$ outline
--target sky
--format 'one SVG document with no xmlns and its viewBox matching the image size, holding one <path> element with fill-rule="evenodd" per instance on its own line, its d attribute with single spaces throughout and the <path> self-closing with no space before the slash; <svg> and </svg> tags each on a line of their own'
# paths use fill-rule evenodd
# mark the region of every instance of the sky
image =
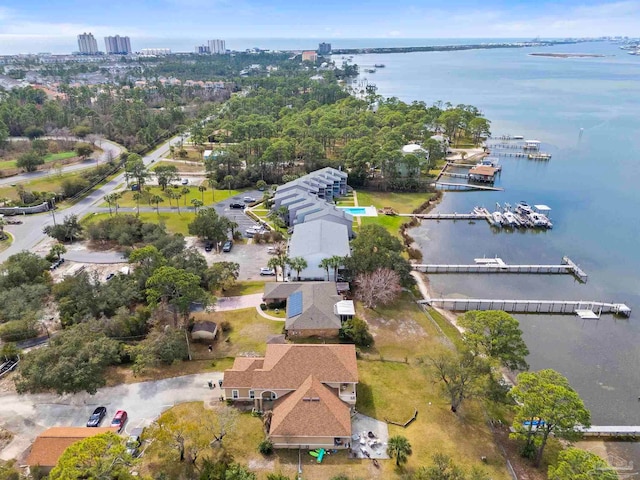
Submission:
<svg viewBox="0 0 640 480">
<path fill-rule="evenodd" d="M 68 53 L 77 49 L 77 34 L 91 31 L 97 39 L 99 48 L 104 49 L 103 36 L 119 34 L 130 36 L 133 49 L 152 48 L 171 48 L 175 51 L 187 51 L 209 39 L 220 38 L 227 40 L 227 48 L 246 48 L 246 43 L 237 39 L 310 39 L 310 47 L 322 40 L 331 41 L 335 48 L 341 40 L 360 38 L 555 38 L 615 35 L 640 36 L 640 0 L 554 0 L 462 0 L 445 2 L 441 0 L 147 0 L 110 0 L 104 3 L 85 0 L 1 0 L 0 5 L 0 54 L 48 52 Z M 288 48 L 285 41 L 279 43 L 272 40 L 266 48 Z"/>
</svg>

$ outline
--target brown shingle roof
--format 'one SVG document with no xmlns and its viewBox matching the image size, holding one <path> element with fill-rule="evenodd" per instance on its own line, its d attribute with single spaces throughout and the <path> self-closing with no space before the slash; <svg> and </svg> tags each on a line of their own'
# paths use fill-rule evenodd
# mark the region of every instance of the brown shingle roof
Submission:
<svg viewBox="0 0 640 480">
<path fill-rule="evenodd" d="M 89 437 L 109 432 L 116 432 L 117 428 L 104 427 L 102 428 L 78 427 L 53 427 L 46 430 L 37 437 L 26 460 L 26 464 L 32 466 L 39 465 L 45 467 L 52 467 L 56 465 L 59 458 L 66 449 L 74 443 Z"/>
<path fill-rule="evenodd" d="M 268 344 L 264 359 L 248 358 L 237 358 L 232 369 L 225 371 L 224 378 L 225 388 L 242 388 L 297 389 L 310 374 L 323 383 L 358 383 L 358 372 L 354 345 L 338 345 Z M 258 366 L 261 360 L 262 364 Z"/>
<path fill-rule="evenodd" d="M 309 375 L 299 388 L 294 392 L 276 401 L 274 406 L 269 435 L 272 437 L 341 437 L 350 436 L 351 431 L 350 408 L 338 398 L 334 392 L 312 375 Z"/>
</svg>

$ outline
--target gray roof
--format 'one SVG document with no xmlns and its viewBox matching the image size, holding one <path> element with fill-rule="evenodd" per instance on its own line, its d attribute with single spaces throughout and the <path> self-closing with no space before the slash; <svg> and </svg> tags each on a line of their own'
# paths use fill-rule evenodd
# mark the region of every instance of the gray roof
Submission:
<svg viewBox="0 0 640 480">
<path fill-rule="evenodd" d="M 207 332 L 214 333 L 217 331 L 217 325 L 215 322 L 207 321 L 198 321 L 200 322 L 195 322 L 193 326 L 192 333 L 194 332 L 203 331 Z"/>
<path fill-rule="evenodd" d="M 302 313 L 291 317 L 288 310 L 285 325 L 286 330 L 323 329 L 339 329 L 341 325 L 340 318 L 335 314 L 334 307 L 343 298 L 337 294 L 335 282 L 285 282 L 280 284 L 268 283 L 265 286 L 264 300 L 288 298 L 295 292 L 302 292 Z"/>
<path fill-rule="evenodd" d="M 327 207 L 321 211 L 310 214 L 304 218 L 308 221 L 314 220 L 313 219 L 321 216 L 330 215 L 336 217 L 343 218 L 353 223 L 353 216 L 346 211 L 342 209 L 338 209 L 338 208 L 332 205 L 327 204 Z"/>
<path fill-rule="evenodd" d="M 289 249 L 289 257 L 303 257 L 314 254 L 321 253 L 329 257 L 336 255 L 344 257 L 350 254 L 348 229 L 345 225 L 333 222 L 322 220 L 315 220 L 296 225 L 290 240 Z"/>
</svg>

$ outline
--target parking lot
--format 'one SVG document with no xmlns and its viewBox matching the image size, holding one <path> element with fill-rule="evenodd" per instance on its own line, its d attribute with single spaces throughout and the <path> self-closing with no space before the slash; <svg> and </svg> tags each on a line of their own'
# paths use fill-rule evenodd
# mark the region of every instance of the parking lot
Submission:
<svg viewBox="0 0 640 480">
<path fill-rule="evenodd" d="M 260 276 L 260 267 L 266 267 L 269 260 L 272 256 L 267 253 L 268 244 L 234 244 L 231 252 L 225 252 L 217 253 L 214 251 L 208 253 L 201 251 L 209 263 L 226 261 L 239 263 L 240 267 L 239 280 L 275 280 L 275 277 L 267 276 Z"/>
<path fill-rule="evenodd" d="M 215 209 L 219 215 L 224 216 L 235 222 L 239 225 L 239 229 L 245 238 L 247 238 L 246 233 L 245 233 L 247 229 L 256 225 L 257 223 L 244 213 L 243 209 L 233 209 L 228 206 L 232 203 L 247 205 L 243 200 L 244 197 L 252 197 L 256 199 L 261 199 L 264 193 L 257 190 L 251 190 L 214 204 Z"/>
</svg>

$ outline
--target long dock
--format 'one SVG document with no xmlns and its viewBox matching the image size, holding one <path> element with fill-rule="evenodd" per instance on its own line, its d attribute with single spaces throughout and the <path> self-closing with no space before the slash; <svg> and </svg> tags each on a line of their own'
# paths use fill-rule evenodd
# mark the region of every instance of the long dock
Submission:
<svg viewBox="0 0 640 480">
<path fill-rule="evenodd" d="M 526 158 L 532 160 L 549 160 L 552 158 L 551 154 L 541 153 L 515 152 L 493 151 L 490 154 L 494 156 L 507 157 Z"/>
<path fill-rule="evenodd" d="M 584 437 L 616 437 L 621 438 L 640 437 L 640 426 L 592 426 L 588 428 L 585 428 L 581 430 Z"/>
<path fill-rule="evenodd" d="M 631 308 L 621 303 L 610 303 L 594 301 L 574 300 L 517 300 L 495 299 L 451 298 L 427 298 L 417 302 L 454 311 L 485 310 L 501 310 L 512 313 L 553 314 L 576 314 L 583 318 L 598 318 L 600 313 L 609 313 L 622 315 L 627 317 L 631 316 Z M 598 314 L 594 313 L 597 309 Z"/>
<path fill-rule="evenodd" d="M 471 184 L 461 184 L 457 183 L 441 182 L 439 181 L 435 183 L 435 187 L 446 187 L 452 190 L 476 190 L 499 191 L 504 191 L 504 188 L 484 186 Z"/>
<path fill-rule="evenodd" d="M 465 265 L 439 264 L 414 264 L 413 268 L 424 273 L 439 274 L 437 273 L 448 274 L 463 273 L 470 274 L 505 273 L 530 274 L 572 274 L 580 281 L 584 283 L 588 280 L 588 275 L 573 262 L 566 255 L 562 260 L 562 264 L 558 265 L 511 265 L 507 264 L 499 258 L 491 259 L 487 262 Z"/>
<path fill-rule="evenodd" d="M 485 215 L 469 213 L 470 214 L 456 213 L 434 213 L 432 214 L 399 214 L 396 216 L 410 217 L 414 217 L 419 219 L 436 220 L 488 220 L 487 216 Z"/>
</svg>

